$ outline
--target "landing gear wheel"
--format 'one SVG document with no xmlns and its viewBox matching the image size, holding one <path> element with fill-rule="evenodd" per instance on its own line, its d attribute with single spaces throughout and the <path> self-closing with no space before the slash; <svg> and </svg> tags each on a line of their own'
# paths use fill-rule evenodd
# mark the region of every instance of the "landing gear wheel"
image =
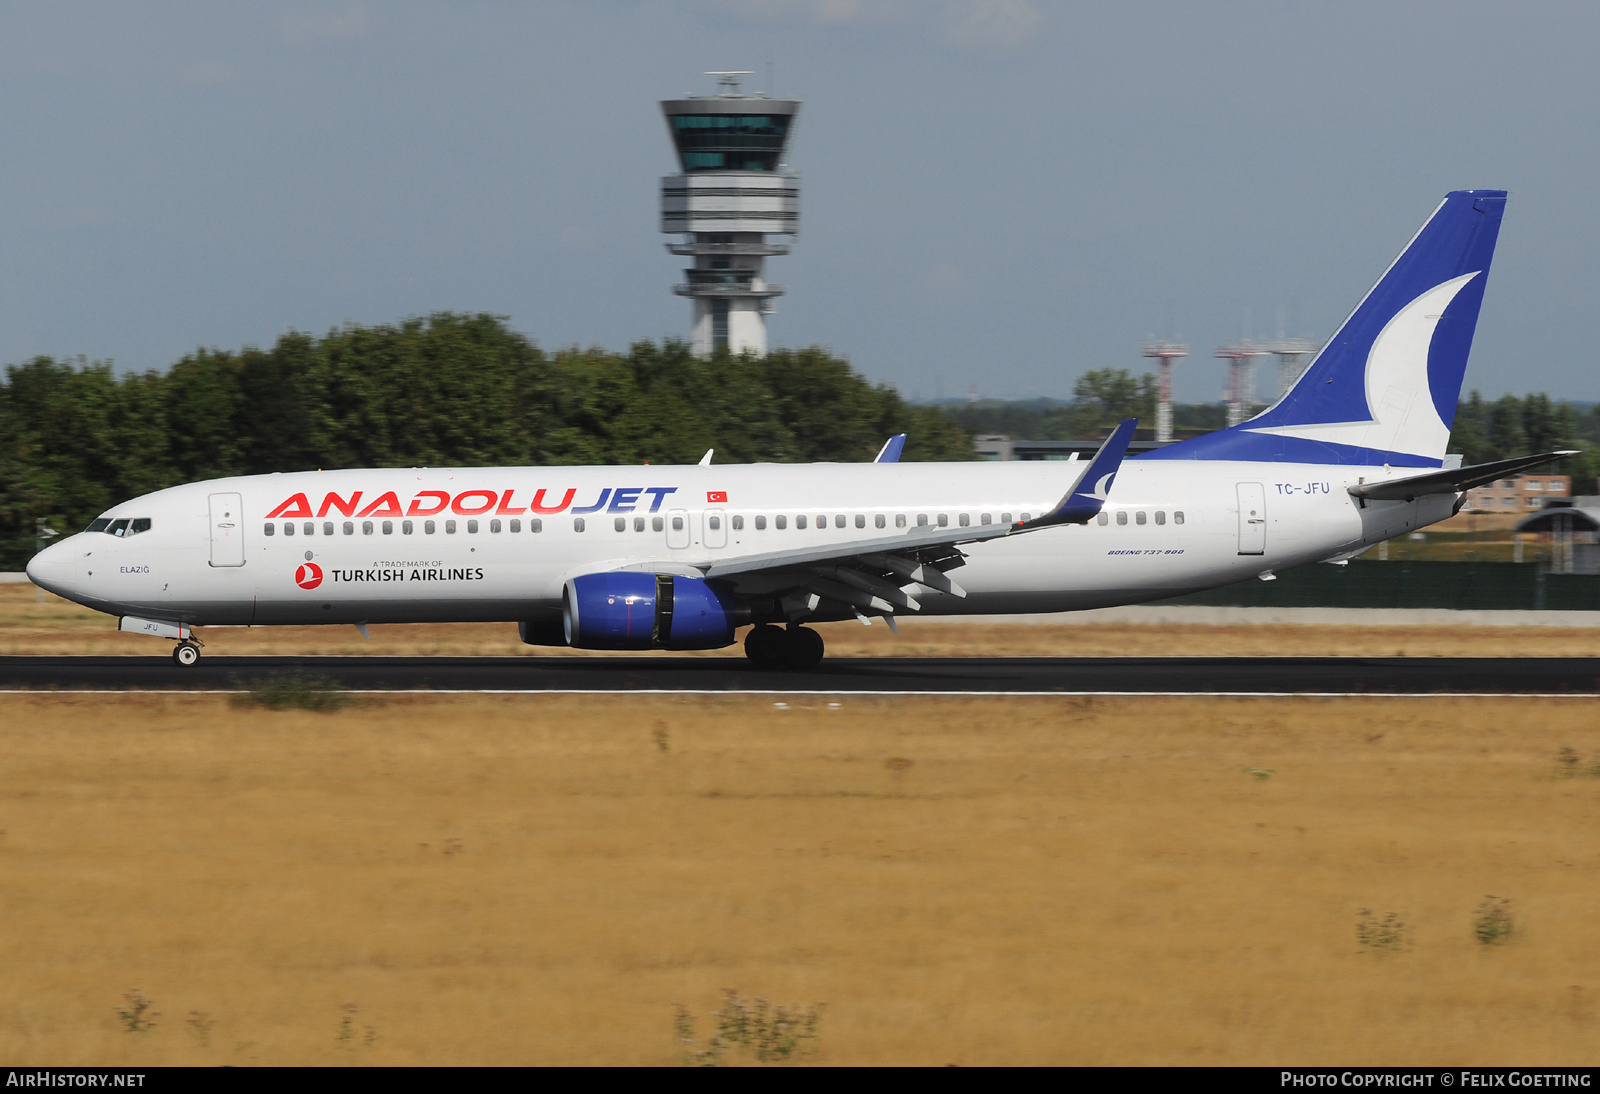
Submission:
<svg viewBox="0 0 1600 1094">
<path fill-rule="evenodd" d="M 768 624 L 762 624 L 754 627 L 747 635 L 744 645 L 746 655 L 754 667 L 761 669 L 775 669 L 783 666 L 783 648 L 785 633 L 781 628 Z"/>
<path fill-rule="evenodd" d="M 174 649 L 172 654 L 174 662 L 180 667 L 189 667 L 195 665 L 200 658 L 200 649 L 195 645 L 188 642 L 180 642 Z"/>
<path fill-rule="evenodd" d="M 818 633 L 805 627 L 793 626 L 783 632 L 782 657 L 783 667 L 791 671 L 809 671 L 815 669 L 822 661 L 825 650 L 824 641 Z"/>
</svg>

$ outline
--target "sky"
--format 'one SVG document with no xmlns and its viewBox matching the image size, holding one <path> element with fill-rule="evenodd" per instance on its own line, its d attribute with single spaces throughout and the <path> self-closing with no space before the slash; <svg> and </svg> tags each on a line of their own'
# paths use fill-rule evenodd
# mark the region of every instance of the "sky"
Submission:
<svg viewBox="0 0 1600 1094">
<path fill-rule="evenodd" d="M 1175 397 L 1188 403 L 1220 399 L 1225 369 L 1210 351 L 1245 334 L 1329 336 L 1449 189 L 1502 188 L 1512 191 L 1465 384 L 1490 396 L 1538 391 L 1576 400 L 1600 400 L 1590 323 L 1600 296 L 1598 6 L 1573 3 L 1052 3 L 1045 0 L 662 0 L 513 3 L 124 3 L 0 2 L 0 363 L 80 355 L 137 370 L 165 367 L 197 347 L 269 346 L 284 332 L 384 323 L 442 310 L 498 313 L 546 349 L 687 337 L 691 305 L 668 291 L 684 261 L 665 252 L 658 222 L 660 177 L 676 169 L 657 100 L 716 88 L 706 69 L 754 69 L 746 88 L 805 100 L 788 159 L 800 175 L 801 232 L 792 255 L 769 260 L 768 278 L 789 287 L 768 326 L 774 346 L 822 345 L 913 398 L 1066 396 L 1088 368 L 1147 369 L 1137 350 L 1147 336 L 1182 338 L 1192 355 L 1176 367 Z"/>
</svg>

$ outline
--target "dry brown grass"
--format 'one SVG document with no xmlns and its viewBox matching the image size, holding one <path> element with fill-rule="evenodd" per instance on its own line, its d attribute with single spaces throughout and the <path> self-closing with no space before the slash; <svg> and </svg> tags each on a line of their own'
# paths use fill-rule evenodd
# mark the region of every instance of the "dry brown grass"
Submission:
<svg viewBox="0 0 1600 1094">
<path fill-rule="evenodd" d="M 819 625 L 831 655 L 844 656 L 1600 656 L 1600 628 L 1306 625 L 1193 625 L 976 623 L 906 620 L 898 637 L 880 623 L 866 628 L 855 622 Z M 338 655 L 433 655 L 612 656 L 616 654 L 522 645 L 512 624 L 373 625 L 369 642 L 348 626 L 201 629 L 207 654 Z M 0 655 L 165 655 L 170 644 L 115 630 L 115 619 L 52 596 L 38 605 L 31 585 L 0 586 Z M 653 653 L 648 656 L 726 656 L 735 650 Z"/>
<path fill-rule="evenodd" d="M 818 1060 L 829 1063 L 1238 1063 L 1587 1064 L 1593 1056 L 1599 972 L 1600 781 L 1587 774 L 1600 742 L 1589 701 L 1470 699 L 859 699 L 719 697 L 411 697 L 326 715 L 234 708 L 218 697 L 56 697 L 0 696 L 0 965 L 0 1057 L 19 1063 L 663 1063 L 673 1061 L 672 1001 L 706 1016 L 725 987 L 787 1003 L 825 1002 Z M 1360 952 L 1354 932 L 1360 908 L 1401 913 L 1412 943 L 1393 955 Z M 1487 893 L 1512 899 L 1519 930 L 1504 947 L 1475 942 L 1471 914 Z M 124 1033 L 114 1011 L 137 986 L 162 1014 L 152 1032 Z M 211 1015 L 209 1048 L 184 1023 L 192 1010 Z M 338 1040 L 347 1004 L 352 1037 Z"/>
</svg>

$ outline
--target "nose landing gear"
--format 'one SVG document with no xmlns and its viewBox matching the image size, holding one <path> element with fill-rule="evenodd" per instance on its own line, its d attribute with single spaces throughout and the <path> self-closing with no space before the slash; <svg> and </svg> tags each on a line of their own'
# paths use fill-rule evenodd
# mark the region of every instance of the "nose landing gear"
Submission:
<svg viewBox="0 0 1600 1094">
<path fill-rule="evenodd" d="M 823 638 L 816 632 L 805 627 L 791 626 L 785 629 L 769 624 L 762 624 L 753 628 L 745 640 L 745 652 L 754 667 L 765 670 L 808 671 L 816 668 L 823 659 L 825 648 Z"/>
<path fill-rule="evenodd" d="M 177 643 L 172 654 L 175 664 L 181 667 L 189 667 L 195 665 L 200 658 L 200 650 L 197 644 L 188 640 Z"/>
</svg>

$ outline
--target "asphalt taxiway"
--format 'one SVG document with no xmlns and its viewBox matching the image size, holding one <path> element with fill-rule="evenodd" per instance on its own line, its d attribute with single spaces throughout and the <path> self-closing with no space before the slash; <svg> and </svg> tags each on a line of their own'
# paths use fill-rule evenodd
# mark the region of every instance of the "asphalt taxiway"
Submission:
<svg viewBox="0 0 1600 1094">
<path fill-rule="evenodd" d="M 1551 694 L 1600 695 L 1600 658 L 1355 658 L 1351 657 L 1219 658 L 828 658 L 818 670 L 802 673 L 755 670 L 743 657 L 261 657 L 205 657 L 194 667 L 178 668 L 169 657 L 94 656 L 0 657 L 0 691 L 235 691 L 258 682 L 296 676 L 321 678 L 352 691 L 679 693 L 1075 694 Z"/>
</svg>

